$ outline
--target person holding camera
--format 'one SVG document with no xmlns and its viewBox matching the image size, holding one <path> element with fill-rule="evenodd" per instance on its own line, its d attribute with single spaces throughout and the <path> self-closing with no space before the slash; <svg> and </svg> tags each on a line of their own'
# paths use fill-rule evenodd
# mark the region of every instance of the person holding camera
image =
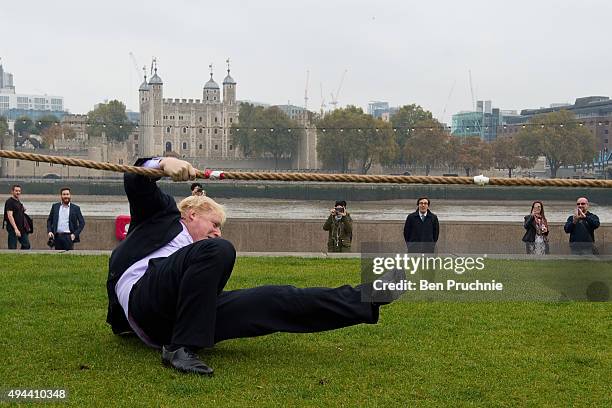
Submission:
<svg viewBox="0 0 612 408">
<path fill-rule="evenodd" d="M 548 235 L 549 233 L 548 223 L 545 215 L 543 201 L 533 201 L 530 214 L 524 217 L 524 227 L 526 231 L 522 239 L 526 246 L 526 253 L 536 255 L 545 255 L 549 253 Z"/>
<path fill-rule="evenodd" d="M 569 234 L 569 243 L 572 254 L 579 255 L 594 254 L 596 250 L 594 243 L 595 239 L 594 230 L 600 226 L 600 222 L 598 216 L 589 211 L 589 200 L 585 197 L 578 197 L 576 207 L 572 215 L 569 216 L 564 226 L 564 231 Z"/>
<path fill-rule="evenodd" d="M 191 190 L 192 196 L 206 196 L 206 192 L 205 191 L 200 183 L 192 183 L 190 188 Z"/>
<path fill-rule="evenodd" d="M 350 252 L 352 239 L 352 220 L 349 213 L 346 210 L 347 203 L 343 200 L 335 202 L 335 205 L 323 226 L 323 230 L 328 231 L 328 252 Z"/>
</svg>

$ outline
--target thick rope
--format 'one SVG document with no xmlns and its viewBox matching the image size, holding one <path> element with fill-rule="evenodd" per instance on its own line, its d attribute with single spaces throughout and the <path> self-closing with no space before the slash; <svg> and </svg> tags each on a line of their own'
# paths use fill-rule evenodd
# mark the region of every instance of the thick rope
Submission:
<svg viewBox="0 0 612 408">
<path fill-rule="evenodd" d="M 462 184 L 467 185 L 476 183 L 473 177 L 405 176 L 338 174 L 255 172 L 223 172 L 207 170 L 196 170 L 196 177 L 203 179 L 259 180 L 284 181 L 344 182 L 365 183 L 423 184 Z M 166 176 L 162 170 L 152 169 L 134 166 L 97 162 L 96 161 L 3 150 L 0 150 L 0 157 L 58 164 L 101 170 L 133 173 L 151 177 L 161 177 Z M 612 188 L 612 180 L 570 179 L 542 179 L 520 178 L 491 178 L 486 182 L 491 185 L 514 186 L 531 186 L 580 187 L 593 187 Z"/>
</svg>

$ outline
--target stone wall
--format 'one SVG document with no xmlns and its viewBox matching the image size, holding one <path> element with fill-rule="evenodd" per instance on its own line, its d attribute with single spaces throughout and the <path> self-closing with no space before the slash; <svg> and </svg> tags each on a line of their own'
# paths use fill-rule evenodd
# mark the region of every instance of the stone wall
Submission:
<svg viewBox="0 0 612 408">
<path fill-rule="evenodd" d="M 232 241 L 238 251 L 249 252 L 326 252 L 327 232 L 322 230 L 323 220 L 229 219 L 223 229 L 224 237 Z M 471 253 L 475 254 L 524 253 L 524 245 L 521 240 L 524 232 L 522 223 L 510 222 L 466 222 L 457 221 L 442 223 L 438 248 L 439 253 Z M 360 252 L 361 242 L 390 243 L 394 252 L 404 250 L 403 237 L 403 221 L 361 221 L 354 224 L 353 252 Z M 110 250 L 116 246 L 114 219 L 102 217 L 87 217 L 85 230 L 81 237 L 81 243 L 76 245 L 76 249 L 89 249 Z M 563 224 L 552 222 L 550 236 L 551 253 L 562 254 L 568 253 L 568 235 L 563 232 Z M 31 238 L 32 248 L 37 249 L 47 249 L 46 217 L 34 217 L 35 231 Z M 604 224 L 596 232 L 596 241 L 601 253 L 612 255 L 612 224 Z M 4 230 L 0 242 L 0 249 L 6 249 L 6 233 Z"/>
</svg>

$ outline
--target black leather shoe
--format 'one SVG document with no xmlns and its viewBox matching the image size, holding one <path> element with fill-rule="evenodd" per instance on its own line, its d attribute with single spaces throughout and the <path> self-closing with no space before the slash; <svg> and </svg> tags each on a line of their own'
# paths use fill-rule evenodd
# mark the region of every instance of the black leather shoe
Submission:
<svg viewBox="0 0 612 408">
<path fill-rule="evenodd" d="M 193 373 L 203 375 L 212 376 L 214 371 L 200 360 L 198 356 L 187 348 L 185 347 L 181 347 L 174 351 L 168 351 L 165 346 L 162 349 L 162 363 L 167 366 L 172 367 L 179 371 L 187 373 Z"/>
</svg>

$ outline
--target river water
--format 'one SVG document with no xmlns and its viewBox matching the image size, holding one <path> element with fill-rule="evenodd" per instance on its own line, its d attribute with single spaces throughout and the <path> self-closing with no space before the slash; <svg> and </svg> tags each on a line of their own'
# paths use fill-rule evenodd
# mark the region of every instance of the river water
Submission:
<svg viewBox="0 0 612 408">
<path fill-rule="evenodd" d="M 268 218 L 291 219 L 314 219 L 325 220 L 335 201 L 309 201 L 274 199 L 253 199 L 237 198 L 229 199 L 221 198 L 217 201 L 225 206 L 229 218 Z M 524 216 L 530 212 L 531 201 L 489 201 L 473 200 L 469 201 L 441 200 L 433 200 L 430 208 L 441 220 L 454 221 L 522 221 Z M 415 200 L 406 200 L 349 202 L 347 209 L 354 220 L 405 220 L 407 214 L 415 210 Z M 84 216 L 115 216 L 130 213 L 127 199 L 123 196 L 81 196 L 73 195 L 73 201 L 81 207 Z M 46 195 L 23 195 L 21 199 L 30 215 L 48 215 L 52 203 L 58 201 L 59 197 Z M 575 203 L 573 198 L 569 201 L 545 202 L 545 212 L 549 222 L 564 222 L 574 209 Z M 612 222 L 612 206 L 600 206 L 594 203 L 589 210 L 597 214 L 602 222 L 607 223 Z"/>
</svg>

